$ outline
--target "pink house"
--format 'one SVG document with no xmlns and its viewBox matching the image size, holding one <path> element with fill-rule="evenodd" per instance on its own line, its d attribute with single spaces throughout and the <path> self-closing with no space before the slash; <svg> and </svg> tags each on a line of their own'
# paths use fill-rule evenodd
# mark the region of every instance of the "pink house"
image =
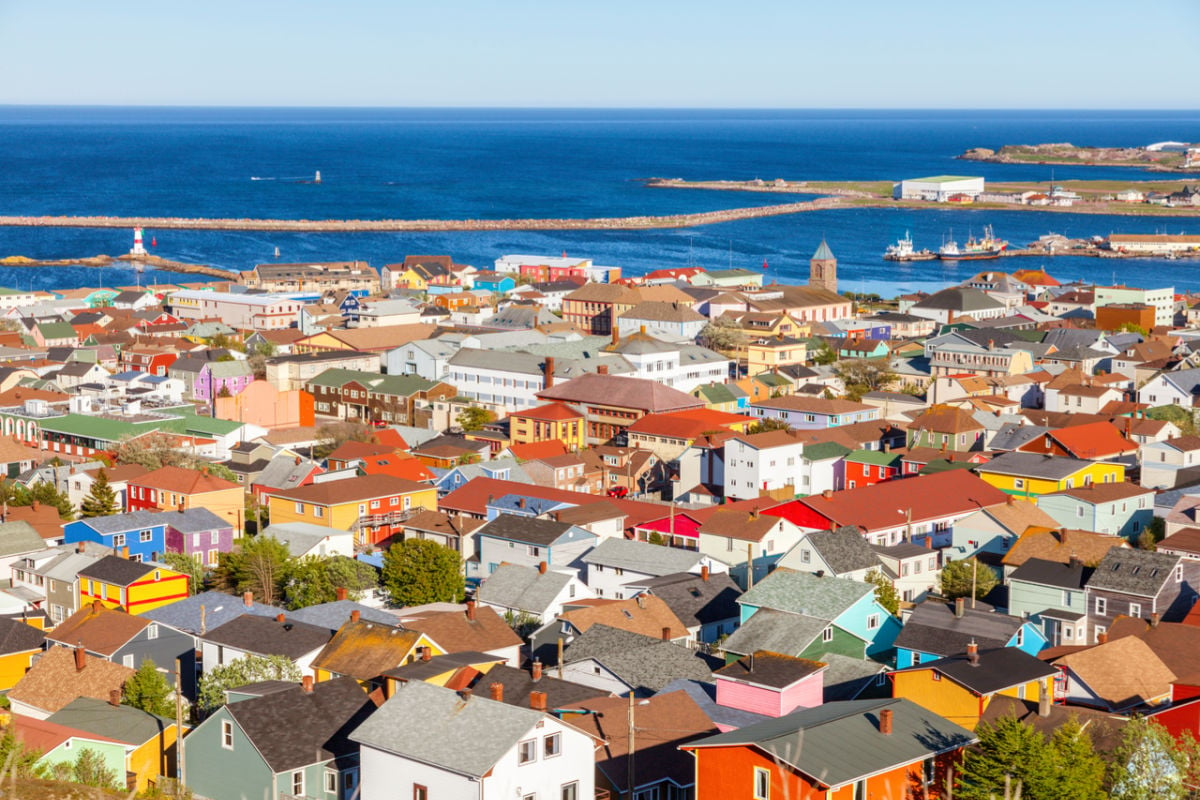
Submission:
<svg viewBox="0 0 1200 800">
<path fill-rule="evenodd" d="M 648 541 L 652 533 L 657 533 L 668 544 L 672 546 L 698 550 L 700 521 L 683 512 L 677 512 L 672 515 L 639 523 L 635 528 L 636 538 L 641 541 Z"/>
<path fill-rule="evenodd" d="M 784 716 L 799 708 L 811 708 L 823 704 L 823 673 L 828 666 L 824 663 L 761 650 L 742 658 L 714 672 L 716 687 L 716 701 L 719 705 L 776 718 Z"/>
</svg>

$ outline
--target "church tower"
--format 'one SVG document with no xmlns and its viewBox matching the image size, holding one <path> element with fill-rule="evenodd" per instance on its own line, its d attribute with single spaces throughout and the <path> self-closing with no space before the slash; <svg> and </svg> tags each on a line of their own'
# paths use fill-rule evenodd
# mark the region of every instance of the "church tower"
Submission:
<svg viewBox="0 0 1200 800">
<path fill-rule="evenodd" d="M 810 287 L 822 288 L 837 294 L 837 260 L 823 238 L 819 246 L 810 261 L 810 274 L 808 283 Z"/>
</svg>

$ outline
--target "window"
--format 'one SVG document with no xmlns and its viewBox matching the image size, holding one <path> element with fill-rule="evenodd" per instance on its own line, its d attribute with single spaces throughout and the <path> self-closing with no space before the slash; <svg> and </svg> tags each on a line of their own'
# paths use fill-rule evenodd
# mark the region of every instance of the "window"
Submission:
<svg viewBox="0 0 1200 800">
<path fill-rule="evenodd" d="M 294 502 L 294 513 L 303 515 L 304 511 L 304 504 L 301 502 Z"/>
<path fill-rule="evenodd" d="M 226 720 L 221 722 L 222 742 L 222 748 L 232 750 L 234 746 L 233 731 L 233 725 L 231 721 Z"/>
<path fill-rule="evenodd" d="M 1176 583 L 1182 582 L 1183 578 L 1183 567 L 1181 563 L 1175 567 L 1174 574 L 1174 578 Z"/>
<path fill-rule="evenodd" d="M 561 754 L 561 734 L 557 733 L 547 736 L 543 740 L 543 757 L 548 758 Z"/>
<path fill-rule="evenodd" d="M 376 509 L 380 508 L 380 500 L 370 500 L 370 509 Z"/>
<path fill-rule="evenodd" d="M 1025 489 L 1025 483 L 1024 479 L 1015 478 L 1014 481 L 1014 489 L 1021 490 Z"/>
<path fill-rule="evenodd" d="M 153 537 L 152 530 L 142 530 L 139 534 L 139 542 L 150 542 Z"/>
<path fill-rule="evenodd" d="M 125 545 L 126 539 L 125 534 L 115 534 L 113 537 L 113 547 L 121 547 Z"/>
<path fill-rule="evenodd" d="M 150 624 L 147 628 L 147 639 L 157 639 L 159 631 L 157 624 Z"/>
<path fill-rule="evenodd" d="M 1095 613 L 1098 615 L 1105 615 L 1107 611 L 1106 604 L 1106 598 L 1102 597 L 1095 597 Z"/>
<path fill-rule="evenodd" d="M 536 740 L 531 740 L 522 741 L 518 745 L 518 763 L 521 765 L 534 762 L 536 759 Z"/>
<path fill-rule="evenodd" d="M 1015 644 L 1018 648 L 1024 645 L 1024 627 L 1020 627 L 1017 632 L 1015 639 Z"/>
<path fill-rule="evenodd" d="M 755 767 L 754 772 L 753 795 L 754 800 L 769 800 L 770 794 L 770 772 L 766 769 Z"/>
<path fill-rule="evenodd" d="M 338 774 L 336 770 L 326 769 L 324 775 L 325 793 L 336 795 L 338 790 Z"/>
<path fill-rule="evenodd" d="M 1141 616 L 1141 605 L 1137 603 L 1130 603 L 1129 608 L 1129 617 L 1140 618 Z"/>
<path fill-rule="evenodd" d="M 833 637 L 833 630 L 832 626 L 830 626 L 825 628 L 822 632 L 821 636 L 822 642 L 827 643 L 832 641 Z"/>
<path fill-rule="evenodd" d="M 578 782 L 572 782 L 567 784 L 562 785 L 560 793 L 560 800 L 579 800 L 578 791 Z"/>
<path fill-rule="evenodd" d="M 880 625 L 880 618 L 878 614 L 872 614 L 867 617 L 866 626 L 868 630 L 876 630 Z"/>
<path fill-rule="evenodd" d="M 391 497 L 389 500 L 389 506 L 395 506 L 399 505 L 399 497 Z"/>
<path fill-rule="evenodd" d="M 808 549 L 801 550 L 801 562 L 807 564 L 811 562 L 811 553 Z"/>
<path fill-rule="evenodd" d="M 122 659 L 123 666 L 130 668 L 134 668 L 134 656 L 131 654 L 125 654 Z"/>
</svg>

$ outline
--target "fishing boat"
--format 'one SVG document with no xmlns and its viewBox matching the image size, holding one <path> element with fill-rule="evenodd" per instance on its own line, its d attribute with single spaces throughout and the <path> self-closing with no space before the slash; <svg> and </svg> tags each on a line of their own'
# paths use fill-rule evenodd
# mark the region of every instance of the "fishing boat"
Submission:
<svg viewBox="0 0 1200 800">
<path fill-rule="evenodd" d="M 938 257 L 944 260 L 982 260 L 999 258 L 1001 254 L 1008 245 L 1008 241 L 995 238 L 991 225 L 985 227 L 983 236 L 978 239 L 971 235 L 961 249 L 952 238 L 939 249 Z"/>
<path fill-rule="evenodd" d="M 883 256 L 884 260 L 903 262 L 933 260 L 939 256 L 928 249 L 915 250 L 910 234 L 906 231 L 905 237 L 897 240 L 894 244 L 888 246 Z"/>
</svg>

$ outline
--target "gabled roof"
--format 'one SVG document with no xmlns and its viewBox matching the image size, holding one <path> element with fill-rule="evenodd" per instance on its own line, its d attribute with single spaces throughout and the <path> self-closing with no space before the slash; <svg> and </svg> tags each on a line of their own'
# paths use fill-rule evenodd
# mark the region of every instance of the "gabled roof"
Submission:
<svg viewBox="0 0 1200 800">
<path fill-rule="evenodd" d="M 500 514 L 476 531 L 478 537 L 488 536 L 540 546 L 549 547 L 570 532 L 574 526 L 549 519 L 532 518 L 511 514 Z"/>
<path fill-rule="evenodd" d="M 36 628 L 19 619 L 9 618 L 0 618 L 0 656 L 41 649 L 45 641 L 45 636 L 42 630 Z"/>
<path fill-rule="evenodd" d="M 53 714 L 80 696 L 108 700 L 114 690 L 120 691 L 128 678 L 132 677 L 134 670 L 95 656 L 84 655 L 84 670 L 76 670 L 75 654 L 72 648 L 52 647 L 41 656 L 8 694 L 8 698 Z"/>
<path fill-rule="evenodd" d="M 689 627 L 714 623 L 738 617 L 740 612 L 736 601 L 742 591 L 727 573 L 711 573 L 706 581 L 702 576 L 691 573 L 681 572 L 627 584 L 644 590 L 648 593 L 661 599 L 680 620 Z"/>
<path fill-rule="evenodd" d="M 91 697 L 79 697 L 49 717 L 47 721 L 88 733 L 101 738 L 109 738 L 123 743 L 140 746 L 162 735 L 168 729 L 174 725 L 174 721 L 154 715 L 128 705 L 113 705 L 109 702 Z"/>
<path fill-rule="evenodd" d="M 1090 588 L 1148 597 L 1156 595 L 1168 581 L 1174 580 L 1175 566 L 1181 562 L 1181 556 L 1129 548 L 1111 549 L 1096 568 L 1086 585 Z"/>
<path fill-rule="evenodd" d="M 1092 567 L 1086 566 L 1079 560 L 1064 563 L 1035 558 L 1029 558 L 1009 575 L 1009 581 L 1024 582 L 1070 590 L 1081 590 L 1094 571 Z"/>
<path fill-rule="evenodd" d="M 724 647 L 727 653 L 746 655 L 762 650 L 799 655 L 829 625 L 829 621 L 810 616 L 767 609 L 761 609 L 739 627 L 725 640 Z"/>
<path fill-rule="evenodd" d="M 597 624 L 643 635 L 661 640 L 665 630 L 671 639 L 679 639 L 689 635 L 686 626 L 671 610 L 662 598 L 652 595 L 640 595 L 626 600 L 598 600 L 589 605 L 559 614 L 559 619 L 569 621 L 579 632 L 585 632 Z"/>
<path fill-rule="evenodd" d="M 318 505 L 328 506 L 351 503 L 363 500 L 428 490 L 432 487 L 425 484 L 385 474 L 360 476 L 287 489 L 275 489 L 270 492 L 271 496 Z"/>
<path fill-rule="evenodd" d="M 797 711 L 790 714 L 684 745 L 685 749 L 713 747 L 750 746 L 812 778 L 819 786 L 840 787 L 867 776 L 918 763 L 934 755 L 963 747 L 977 740 L 971 732 L 905 699 L 894 699 L 845 701 Z M 882 734 L 878 728 L 878 718 L 884 709 L 892 710 L 892 734 Z"/>
<path fill-rule="evenodd" d="M 48 635 L 47 639 L 72 647 L 82 644 L 88 651 L 110 658 L 123 646 L 135 637 L 151 623 L 146 618 L 107 608 L 97 600 L 73 614 L 54 628 Z"/>
<path fill-rule="evenodd" d="M 1059 481 L 1071 476 L 1089 467 L 1092 462 L 1074 458 L 1019 452 L 1006 452 L 997 456 L 990 461 L 977 467 L 978 471 L 994 474 L 1024 477 L 1031 477 Z"/>
<path fill-rule="evenodd" d="M 965 655 L 956 655 L 915 665 L 895 673 L 932 670 L 952 680 L 977 695 L 991 695 L 1008 688 L 1055 676 L 1058 670 L 1018 648 L 1001 647 L 980 650 L 975 664 Z"/>
<path fill-rule="evenodd" d="M 487 697 L 493 683 L 503 687 L 503 702 L 521 707 L 529 707 L 529 696 L 531 691 L 539 691 L 546 694 L 548 708 L 567 707 L 603 695 L 602 691 L 586 685 L 552 677 L 547 669 L 537 681 L 533 680 L 530 670 L 498 663 L 477 679 L 472 687 L 476 695 Z"/>
<path fill-rule="evenodd" d="M 676 678 L 691 678 L 705 681 L 711 679 L 711 671 L 701 655 L 687 647 L 653 637 L 601 625 L 594 625 L 570 644 L 565 653 L 565 663 L 569 665 L 591 659 L 602 665 L 635 691 L 657 691 Z"/>
<path fill-rule="evenodd" d="M 738 681 L 778 690 L 782 690 L 825 669 L 825 663 L 767 651 L 758 651 L 752 654 L 744 656 L 714 672 L 714 677 Z"/>
<path fill-rule="evenodd" d="M 779 568 L 758 582 L 738 600 L 742 604 L 807 616 L 831 622 L 837 619 L 859 601 L 874 592 L 873 586 L 862 582 L 832 577 L 819 577 L 814 574 Z"/>
<path fill-rule="evenodd" d="M 654 380 L 589 373 L 560 384 L 555 385 L 537 394 L 540 399 L 592 403 L 600 402 L 608 406 L 631 408 L 648 412 L 661 412 L 700 407 L 704 405 L 702 401 Z"/>
<path fill-rule="evenodd" d="M 1054 665 L 1067 667 L 1099 698 L 1116 710 L 1137 706 L 1170 694 L 1171 684 L 1178 676 L 1138 637 L 1128 636 L 1064 655 L 1053 661 Z"/>
<path fill-rule="evenodd" d="M 241 488 L 238 484 L 210 474 L 205 470 L 189 469 L 171 466 L 166 466 L 129 481 L 140 486 L 189 495 L 219 491 L 234 488 Z"/>
<path fill-rule="evenodd" d="M 467 618 L 466 612 L 452 611 L 430 613 L 406 620 L 404 624 L 407 629 L 424 633 L 448 653 L 471 651 L 487 652 L 522 645 L 521 639 L 494 609 L 486 606 L 476 606 L 473 620 Z"/>
<path fill-rule="evenodd" d="M 807 544 L 817 551 L 820 556 L 835 574 L 841 574 L 878 567 L 880 563 L 876 554 L 857 527 L 844 527 L 834 531 L 820 531 L 807 534 L 801 544 Z"/>
<path fill-rule="evenodd" d="M 1086 565 L 1097 565 L 1111 549 L 1128 547 L 1127 542 L 1123 538 L 1087 531 L 1035 526 L 1026 529 L 1013 544 L 1002 560 L 1005 566 L 1018 566 L 1035 557 L 1066 564 L 1074 556 Z"/>
<path fill-rule="evenodd" d="M 667 547 L 634 540 L 605 538 L 583 556 L 581 560 L 588 565 L 594 564 L 637 572 L 645 575 L 658 576 L 689 571 L 697 566 L 704 556 L 697 551 Z"/>
<path fill-rule="evenodd" d="M 208 591 L 164 605 L 141 614 L 141 618 L 163 623 L 188 633 L 199 634 L 218 627 L 236 617 L 246 614 L 275 618 L 284 609 L 255 602 L 251 599 L 250 605 L 246 605 L 242 597 L 216 591 Z"/>
<path fill-rule="evenodd" d="M 325 646 L 332 638 L 328 628 L 295 621 L 249 615 L 241 615 L 208 632 L 202 639 L 210 642 L 260 655 L 281 655 L 293 659 L 298 659 Z"/>
<path fill-rule="evenodd" d="M 422 634 L 398 627 L 360 620 L 346 622 L 333 636 L 313 660 L 313 667 L 339 675 L 348 676 L 360 681 L 371 680 L 403 664 Z"/>
<path fill-rule="evenodd" d="M 916 605 L 895 641 L 896 647 L 939 656 L 951 656 L 965 653 L 969 642 L 975 641 L 981 649 L 1005 648 L 1024 622 L 1021 618 L 1004 614 L 965 607 L 961 617 L 956 616 L 954 604 L 931 600 Z"/>
<path fill-rule="evenodd" d="M 150 563 L 139 562 L 113 555 L 110 555 L 80 570 L 78 576 L 120 586 L 127 586 L 143 578 L 149 573 L 159 569 L 167 570 Z"/>
<path fill-rule="evenodd" d="M 503 563 L 483 581 L 477 592 L 477 598 L 481 602 L 510 609 L 516 609 L 539 614 L 548 610 L 551 604 L 572 579 L 571 575 L 553 571 L 541 573 L 535 568 L 515 564 Z"/>
</svg>

